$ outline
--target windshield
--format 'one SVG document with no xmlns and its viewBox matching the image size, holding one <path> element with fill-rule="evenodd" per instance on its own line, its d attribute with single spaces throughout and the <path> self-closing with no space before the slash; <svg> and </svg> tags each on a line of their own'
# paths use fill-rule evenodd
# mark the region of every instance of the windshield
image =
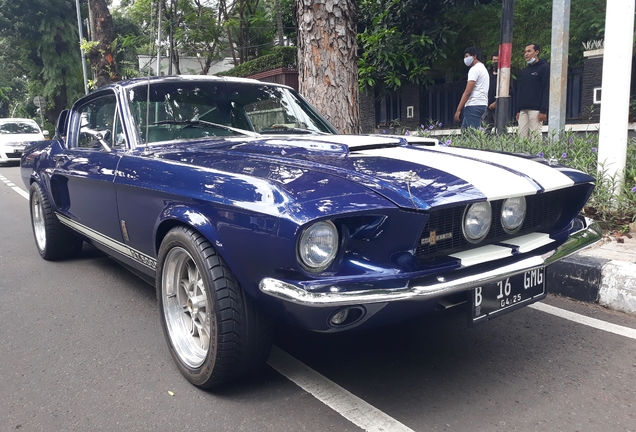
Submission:
<svg viewBox="0 0 636 432">
<path fill-rule="evenodd" d="M 151 82 L 148 96 L 148 85 L 140 85 L 129 90 L 128 98 L 131 112 L 135 121 L 140 143 L 149 144 L 180 139 L 198 139 L 217 136 L 233 136 L 263 134 L 307 134 L 336 133 L 333 129 L 319 114 L 294 92 L 287 88 L 257 83 L 194 80 L 155 83 Z"/>
<path fill-rule="evenodd" d="M 38 134 L 41 132 L 36 124 L 24 122 L 13 122 L 11 123 L 4 123 L 0 124 L 0 133 L 5 134 Z"/>
</svg>

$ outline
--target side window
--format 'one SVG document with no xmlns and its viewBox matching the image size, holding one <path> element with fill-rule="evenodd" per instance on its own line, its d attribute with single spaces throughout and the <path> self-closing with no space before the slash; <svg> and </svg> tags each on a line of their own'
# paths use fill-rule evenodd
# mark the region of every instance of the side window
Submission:
<svg viewBox="0 0 636 432">
<path fill-rule="evenodd" d="M 112 147 L 120 149 L 124 149 L 127 148 L 127 142 L 126 138 L 121 121 L 121 118 L 116 111 L 115 118 L 115 122 L 113 138 Z"/>
<path fill-rule="evenodd" d="M 81 148 L 99 150 L 105 150 L 102 145 L 102 141 L 110 147 L 119 143 L 119 147 L 125 144 L 125 139 L 120 142 L 121 136 L 123 136 L 121 124 L 117 115 L 117 107 L 115 95 L 113 94 L 94 99 L 79 109 L 80 119 L 79 130 L 77 136 L 77 148 Z M 116 134 L 120 134 L 119 138 Z"/>
</svg>

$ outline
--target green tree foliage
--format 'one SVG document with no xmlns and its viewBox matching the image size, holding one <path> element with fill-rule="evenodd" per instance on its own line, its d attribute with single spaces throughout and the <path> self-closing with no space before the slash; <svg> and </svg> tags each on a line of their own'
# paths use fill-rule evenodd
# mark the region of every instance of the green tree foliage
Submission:
<svg viewBox="0 0 636 432">
<path fill-rule="evenodd" d="M 19 2 L 8 0 L 0 0 L 0 38 L 15 50 L 15 63 L 20 65 L 12 71 L 23 73 L 29 81 L 29 87 L 38 91 L 40 96 L 44 96 L 49 103 L 43 113 L 50 122 L 54 122 L 59 112 L 70 105 L 76 97 L 82 93 L 82 76 L 75 6 L 73 2 L 62 0 L 23 0 Z M 21 75 L 13 75 L 10 80 Z"/>
<path fill-rule="evenodd" d="M 359 63 L 359 85 L 361 89 L 372 88 L 377 86 L 386 90 L 395 90 L 407 81 L 417 84 L 427 84 L 432 82 L 428 72 L 438 59 L 445 57 L 443 47 L 452 30 L 443 24 L 442 19 L 444 1 L 410 0 L 361 0 L 359 3 L 360 11 L 358 27 L 358 42 L 360 50 Z"/>
<path fill-rule="evenodd" d="M 162 49 L 172 52 L 173 73 L 188 73 L 179 69 L 179 55 L 200 57 L 201 69 L 197 72 L 207 74 L 212 62 L 227 55 L 230 44 L 237 46 L 233 56 L 238 64 L 262 54 L 271 47 L 276 29 L 273 12 L 274 1 L 246 0 L 229 1 L 193 0 L 163 0 L 162 11 Z M 138 32 L 117 35 L 127 42 L 126 48 L 134 47 L 137 52 L 152 55 L 156 55 L 156 48 L 151 41 L 156 39 L 157 24 L 156 20 L 157 2 L 149 0 L 128 0 L 122 3 L 121 17 L 133 23 L 141 23 Z"/>
<path fill-rule="evenodd" d="M 106 0 L 91 0 L 89 3 L 92 21 L 92 39 L 90 44 L 83 43 L 82 50 L 86 47 L 90 47 L 85 53 L 90 63 L 93 74 L 95 78 L 96 87 L 101 87 L 119 79 L 119 72 L 116 61 L 116 41 L 113 28 L 113 20 L 107 4 Z"/>
<path fill-rule="evenodd" d="M 8 41 L 0 39 L 0 118 L 9 117 L 16 112 L 16 116 L 25 116 L 28 103 L 26 90 L 27 86 L 26 80 L 22 78 L 24 74 L 19 61 L 16 61 L 17 55 L 15 48 L 8 43 Z"/>
<path fill-rule="evenodd" d="M 267 52 L 273 45 L 273 41 L 276 34 L 275 11 L 275 5 L 273 1 L 247 0 L 236 0 L 232 5 L 231 9 L 228 13 L 229 19 L 226 24 L 231 32 L 238 56 L 238 64 L 243 63 Z"/>
<path fill-rule="evenodd" d="M 112 13 L 114 34 L 116 35 L 114 51 L 120 74 L 122 79 L 139 76 L 138 55 L 144 45 L 147 45 L 150 39 L 148 34 L 144 34 L 143 26 L 134 21 L 121 10 L 113 10 Z"/>
<path fill-rule="evenodd" d="M 295 45 L 297 45 L 296 39 L 297 35 L 294 8 L 294 0 L 280 0 L 281 14 L 282 18 L 283 30 L 284 35 Z"/>
</svg>

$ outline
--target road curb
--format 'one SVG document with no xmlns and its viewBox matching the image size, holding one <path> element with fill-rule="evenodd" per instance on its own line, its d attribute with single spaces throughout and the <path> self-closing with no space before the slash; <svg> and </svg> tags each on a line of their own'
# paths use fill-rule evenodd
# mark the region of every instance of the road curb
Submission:
<svg viewBox="0 0 636 432">
<path fill-rule="evenodd" d="M 620 261 L 611 261 L 603 265 L 602 271 L 603 275 L 599 293 L 599 304 L 615 310 L 636 314 L 636 264 Z"/>
<path fill-rule="evenodd" d="M 551 265 L 547 270 L 546 281 L 548 285 L 548 291 L 553 294 L 566 296 L 581 301 L 597 303 L 611 309 L 636 314 L 636 264 L 627 262 L 577 254 Z"/>
</svg>

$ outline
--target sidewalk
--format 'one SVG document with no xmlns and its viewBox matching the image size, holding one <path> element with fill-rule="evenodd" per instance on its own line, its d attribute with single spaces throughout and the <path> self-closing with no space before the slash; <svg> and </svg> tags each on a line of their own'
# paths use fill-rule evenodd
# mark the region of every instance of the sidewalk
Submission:
<svg viewBox="0 0 636 432">
<path fill-rule="evenodd" d="M 581 301 L 596 302 L 611 309 L 636 314 L 636 233 L 619 237 L 615 236 L 605 237 L 595 245 L 576 254 L 552 265 L 547 273 L 548 292 L 573 298 Z"/>
</svg>

